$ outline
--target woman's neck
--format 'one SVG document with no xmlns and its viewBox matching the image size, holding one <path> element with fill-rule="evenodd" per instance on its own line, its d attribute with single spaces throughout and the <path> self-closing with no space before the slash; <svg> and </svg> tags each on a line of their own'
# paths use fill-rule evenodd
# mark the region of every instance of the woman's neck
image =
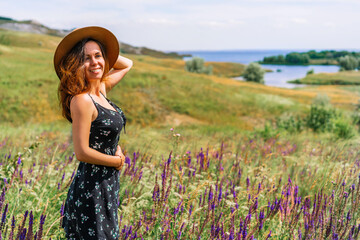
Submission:
<svg viewBox="0 0 360 240">
<path fill-rule="evenodd" d="M 100 92 L 101 88 L 101 84 L 100 80 L 95 80 L 97 81 L 90 81 L 90 88 L 89 93 L 93 95 L 100 96 L 101 92 L 100 94 L 101 90 Z"/>
</svg>

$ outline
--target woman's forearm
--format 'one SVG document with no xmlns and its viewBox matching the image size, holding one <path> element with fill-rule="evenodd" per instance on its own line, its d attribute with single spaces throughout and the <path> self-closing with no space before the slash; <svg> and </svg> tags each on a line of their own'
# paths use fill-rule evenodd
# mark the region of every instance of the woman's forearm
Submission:
<svg viewBox="0 0 360 240">
<path fill-rule="evenodd" d="M 119 82 L 126 74 L 131 68 L 133 64 L 132 60 L 129 59 L 119 55 L 117 60 L 113 67 L 113 69 L 107 74 L 105 82 L 106 92 L 110 91 L 115 85 L 119 83 Z"/>
<path fill-rule="evenodd" d="M 102 153 L 89 147 L 89 148 L 85 149 L 81 151 L 75 152 L 76 158 L 80 161 L 88 163 L 97 165 L 101 165 L 109 167 L 119 168 L 123 163 L 125 159 L 124 158 L 123 156 L 115 155 L 115 156 Z"/>
<path fill-rule="evenodd" d="M 133 64 L 132 60 L 129 59 L 120 55 L 119 54 L 118 58 L 113 67 L 116 71 L 117 70 L 128 68 L 130 69 L 131 68 Z"/>
</svg>

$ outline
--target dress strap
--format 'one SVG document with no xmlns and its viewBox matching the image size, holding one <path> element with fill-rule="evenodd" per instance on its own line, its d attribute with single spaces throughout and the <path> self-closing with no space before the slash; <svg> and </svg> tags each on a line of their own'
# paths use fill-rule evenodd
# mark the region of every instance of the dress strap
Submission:
<svg viewBox="0 0 360 240">
<path fill-rule="evenodd" d="M 94 104 L 96 109 L 99 111 L 98 107 L 98 103 L 95 101 L 94 100 L 88 92 L 89 97 L 90 97 Z"/>
<path fill-rule="evenodd" d="M 104 94 L 100 91 L 100 92 L 103 96 L 106 100 L 107 99 Z"/>
<path fill-rule="evenodd" d="M 89 96 L 95 105 L 96 105 L 96 103 L 93 99 L 89 93 L 88 94 Z"/>
</svg>

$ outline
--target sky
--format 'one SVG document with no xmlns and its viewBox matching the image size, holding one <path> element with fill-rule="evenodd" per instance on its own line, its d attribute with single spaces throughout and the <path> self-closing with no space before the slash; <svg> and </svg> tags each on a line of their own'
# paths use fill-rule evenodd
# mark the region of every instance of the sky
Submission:
<svg viewBox="0 0 360 240">
<path fill-rule="evenodd" d="M 162 51 L 217 50 L 292 49 L 360 49 L 360 0 L 125 0 L 17 0 L 15 5 L 13 1 L 5 0 L 0 0 L 0 16 L 8 17 L 18 20 L 35 20 L 51 28 L 66 29 L 95 25 L 107 28 L 113 32 L 120 41 L 136 46 L 143 46 Z"/>
</svg>

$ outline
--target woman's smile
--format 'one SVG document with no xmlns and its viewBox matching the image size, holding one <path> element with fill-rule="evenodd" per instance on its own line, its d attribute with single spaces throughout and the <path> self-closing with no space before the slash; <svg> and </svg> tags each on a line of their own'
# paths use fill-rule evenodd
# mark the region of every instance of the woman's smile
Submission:
<svg viewBox="0 0 360 240">
<path fill-rule="evenodd" d="M 88 80 L 92 80 L 101 79 L 103 75 L 104 71 L 105 61 L 102 55 L 101 50 L 99 46 L 96 42 L 92 41 L 90 41 L 85 44 L 85 60 L 84 64 L 85 70 L 85 76 Z"/>
</svg>

